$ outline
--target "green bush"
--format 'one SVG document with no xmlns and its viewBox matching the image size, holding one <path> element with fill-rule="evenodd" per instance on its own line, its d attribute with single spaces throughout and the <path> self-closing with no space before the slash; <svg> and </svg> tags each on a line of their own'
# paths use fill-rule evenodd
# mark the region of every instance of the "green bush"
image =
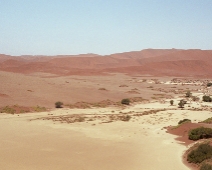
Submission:
<svg viewBox="0 0 212 170">
<path fill-rule="evenodd" d="M 15 109 L 9 106 L 4 106 L 6 107 L 1 108 L 0 112 L 2 113 L 6 113 L 13 114 L 16 112 Z"/>
<path fill-rule="evenodd" d="M 121 104 L 129 105 L 130 104 L 130 100 L 128 99 L 122 99 Z"/>
<path fill-rule="evenodd" d="M 200 169 L 201 170 L 212 170 L 212 165 L 207 164 L 203 164 Z"/>
<path fill-rule="evenodd" d="M 197 140 L 201 139 L 205 138 L 203 139 L 211 138 L 212 136 L 212 129 L 210 128 L 199 127 L 199 128 L 192 129 L 189 133 L 189 139 L 192 140 Z"/>
<path fill-rule="evenodd" d="M 189 153 L 187 157 L 187 161 L 191 163 L 201 163 L 203 161 L 207 159 L 210 159 L 212 156 L 212 146 L 211 146 L 208 144 L 200 144 L 197 149 L 193 150 Z"/>
<path fill-rule="evenodd" d="M 211 102 L 212 100 L 212 98 L 209 96 L 204 95 L 202 100 L 206 102 Z"/>
<path fill-rule="evenodd" d="M 181 120 L 177 123 L 180 124 L 187 122 L 191 122 L 191 120 L 189 119 L 184 119 L 182 120 Z"/>
<path fill-rule="evenodd" d="M 62 108 L 63 103 L 59 101 L 55 103 L 55 107 L 58 108 Z"/>
</svg>

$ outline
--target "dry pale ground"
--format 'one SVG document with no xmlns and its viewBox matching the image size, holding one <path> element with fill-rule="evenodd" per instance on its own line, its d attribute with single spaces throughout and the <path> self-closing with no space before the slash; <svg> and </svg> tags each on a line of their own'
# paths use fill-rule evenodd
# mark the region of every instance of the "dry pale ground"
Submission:
<svg viewBox="0 0 212 170">
<path fill-rule="evenodd" d="M 23 74 L 4 72 L 0 72 L 1 85 L 0 94 L 0 106 L 11 105 L 17 104 L 23 106 L 33 106 L 38 105 L 53 109 L 55 101 L 60 100 L 67 104 L 70 104 L 81 101 L 90 102 L 97 102 L 108 99 L 115 101 L 119 101 L 123 98 L 140 97 L 150 100 L 150 102 L 145 102 L 124 108 L 114 107 L 83 109 L 72 109 L 66 108 L 53 110 L 48 112 L 38 113 L 16 114 L 12 115 L 2 113 L 0 120 L 0 161 L 1 169 L 6 170 L 39 170 L 48 169 L 57 170 L 61 169 L 86 170 L 137 170 L 146 169 L 150 170 L 167 169 L 177 170 L 182 169 L 188 169 L 182 162 L 182 156 L 187 147 L 174 140 L 176 136 L 166 133 L 165 127 L 172 125 L 176 125 L 178 121 L 183 119 L 188 118 L 195 122 L 200 121 L 212 116 L 210 111 L 193 111 L 186 109 L 182 110 L 177 108 L 177 104 L 181 98 L 175 98 L 175 106 L 170 106 L 169 100 L 176 96 L 183 96 L 188 89 L 200 96 L 202 95 L 201 86 L 188 85 L 160 84 L 156 84 L 151 81 L 154 77 L 118 74 L 99 76 L 70 76 L 58 77 L 52 74 L 40 73 L 24 75 Z M 85 121 L 81 122 L 70 123 L 67 117 L 74 117 L 86 117 Z M 128 121 L 119 121 L 115 115 L 130 115 L 132 118 Z M 157 110 L 161 110 L 154 114 L 142 115 L 146 111 Z M 190 103 L 191 107 L 201 107 L 201 103 Z M 172 77 L 162 77 L 161 81 L 169 81 Z M 147 78 L 149 81 L 142 81 Z M 111 114 L 115 117 L 110 118 Z M 102 88 L 107 90 L 100 90 Z"/>
<path fill-rule="evenodd" d="M 184 170 L 188 169 L 182 162 L 182 156 L 187 147 L 174 140 L 175 136 L 168 134 L 164 128 L 170 125 L 176 125 L 178 121 L 187 118 L 191 119 L 194 123 L 200 121 L 212 116 L 210 111 L 195 112 L 186 109 L 184 110 L 177 109 L 177 106 L 170 106 L 168 99 L 164 104 L 157 102 L 146 103 L 134 105 L 123 109 L 117 108 L 70 109 L 67 108 L 54 110 L 50 112 L 21 114 L 17 115 L 2 114 L 0 121 L 1 126 L 0 133 L 1 137 L 0 146 L 0 159 L 1 169 L 10 170 L 14 169 L 19 170 L 48 169 L 57 170 L 61 169 L 94 170 L 106 170 L 110 169 L 115 170 L 136 170 L 147 169 L 151 170 L 162 169 Z M 70 123 L 57 121 L 50 118 L 60 117 L 64 115 L 86 116 L 94 119 L 89 121 Z M 121 113 L 133 116 L 130 120 L 126 122 L 118 120 L 109 123 L 105 121 L 110 114 L 119 114 Z M 150 110 L 164 109 L 168 109 L 147 115 L 138 116 L 145 111 Z M 198 107 L 194 102 L 192 107 Z M 94 116 L 98 116 L 96 120 Z"/>
</svg>

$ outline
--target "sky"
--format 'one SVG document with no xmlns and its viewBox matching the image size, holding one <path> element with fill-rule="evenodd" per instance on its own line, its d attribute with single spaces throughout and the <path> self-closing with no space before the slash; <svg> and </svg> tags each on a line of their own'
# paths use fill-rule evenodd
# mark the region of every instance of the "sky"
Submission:
<svg viewBox="0 0 212 170">
<path fill-rule="evenodd" d="M 183 49 L 212 49 L 212 0 L 0 0 L 0 54 L 17 55 L 68 55 L 93 53 L 103 55 L 132 51 L 138 51 L 149 48 L 158 49 L 168 49 L 172 48 Z"/>
</svg>

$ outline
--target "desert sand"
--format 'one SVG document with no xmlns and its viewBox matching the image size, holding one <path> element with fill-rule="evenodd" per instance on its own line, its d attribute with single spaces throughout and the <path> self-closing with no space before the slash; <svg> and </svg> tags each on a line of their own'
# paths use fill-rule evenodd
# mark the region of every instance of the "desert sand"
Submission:
<svg viewBox="0 0 212 170">
<path fill-rule="evenodd" d="M 1 167 L 5 169 L 90 169 L 94 170 L 96 169 L 136 169 L 148 169 L 152 170 L 157 169 L 167 169 L 171 167 L 173 169 L 189 169 L 182 162 L 182 156 L 187 147 L 180 142 L 175 140 L 176 136 L 167 133 L 165 127 L 170 126 L 175 126 L 180 119 L 189 118 L 194 122 L 201 121 L 212 116 L 211 111 L 205 111 L 201 113 L 187 110 L 173 110 L 168 101 L 163 104 L 157 102 L 138 104 L 123 109 L 117 108 L 104 108 L 82 109 L 67 109 L 67 108 L 55 110 L 48 112 L 14 115 L 2 114 L 0 122 L 1 126 L 0 135 L 2 136 L 0 149 Z M 53 120 L 50 118 L 65 116 L 69 115 L 93 117 L 99 116 L 92 121 L 87 121 L 71 123 Z M 119 114 L 120 110 L 124 114 L 128 114 L 132 116 L 129 122 L 119 121 L 105 122 L 105 115 L 115 114 Z M 147 115 L 139 116 L 135 115 L 141 113 L 145 110 L 151 110 L 166 109 L 167 110 Z"/>
<path fill-rule="evenodd" d="M 120 170 L 137 170 L 146 169 L 151 170 L 164 169 L 183 170 L 190 169 L 183 162 L 183 154 L 190 146 L 185 144 L 183 140 L 177 140 L 178 136 L 167 133 L 167 127 L 176 126 L 181 119 L 189 118 L 192 122 L 197 123 L 211 117 L 211 104 L 200 101 L 196 102 L 189 100 L 184 109 L 178 108 L 178 103 L 181 99 L 185 99 L 185 91 L 190 91 L 201 99 L 204 94 L 211 94 L 211 88 L 205 88 L 211 77 L 212 52 L 201 50 L 154 50 L 150 49 L 137 52 L 133 52 L 102 56 L 91 54 L 75 56 L 15 56 L 0 55 L 0 78 L 1 82 L 0 97 L 0 108 L 7 106 L 25 108 L 32 108 L 38 106 L 45 107 L 47 111 L 9 114 L 1 112 L 0 125 L 0 159 L 1 169 L 9 170 L 15 169 L 19 170 L 48 169 L 57 170 L 61 169 L 88 170 Z M 119 104 L 122 98 L 140 99 L 136 102 L 132 102 L 128 107 Z M 54 103 L 61 100 L 64 104 L 64 108 L 55 109 Z M 174 106 L 170 106 L 170 99 L 174 99 Z M 82 108 L 82 103 L 87 106 Z M 130 120 L 124 120 L 129 116 Z"/>
</svg>

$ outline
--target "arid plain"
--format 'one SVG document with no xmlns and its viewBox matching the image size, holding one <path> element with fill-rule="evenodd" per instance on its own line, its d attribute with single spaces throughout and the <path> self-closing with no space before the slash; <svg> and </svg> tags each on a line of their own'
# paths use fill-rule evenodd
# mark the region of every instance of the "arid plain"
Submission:
<svg viewBox="0 0 212 170">
<path fill-rule="evenodd" d="M 48 169 L 57 170 L 61 169 L 86 170 L 140 170 L 145 169 L 154 170 L 165 169 L 182 170 L 199 168 L 185 162 L 183 153 L 194 143 L 187 139 L 185 132 L 189 131 L 189 126 L 182 126 L 180 130 L 171 131 L 170 127 L 176 126 L 181 119 L 190 119 L 194 125 L 212 116 L 211 109 L 211 103 L 202 102 L 202 96 L 206 94 L 211 95 L 211 89 L 206 84 L 212 81 L 212 50 L 148 49 L 143 51 L 121 53 L 104 56 L 93 54 L 86 54 L 74 56 L 16 56 L 0 55 L 0 79 L 1 83 L 0 94 L 0 107 L 1 111 L 0 126 L 0 161 L 1 169 L 34 170 Z M 198 102 L 185 97 L 187 90 L 200 99 Z M 183 99 L 188 101 L 184 108 L 178 108 L 178 102 Z M 130 105 L 121 105 L 121 100 L 126 98 L 131 100 Z M 63 108 L 55 108 L 55 102 L 63 101 Z M 169 104 L 171 100 L 175 101 L 173 105 Z M 210 126 L 210 124 L 204 125 L 200 126 Z"/>
</svg>

